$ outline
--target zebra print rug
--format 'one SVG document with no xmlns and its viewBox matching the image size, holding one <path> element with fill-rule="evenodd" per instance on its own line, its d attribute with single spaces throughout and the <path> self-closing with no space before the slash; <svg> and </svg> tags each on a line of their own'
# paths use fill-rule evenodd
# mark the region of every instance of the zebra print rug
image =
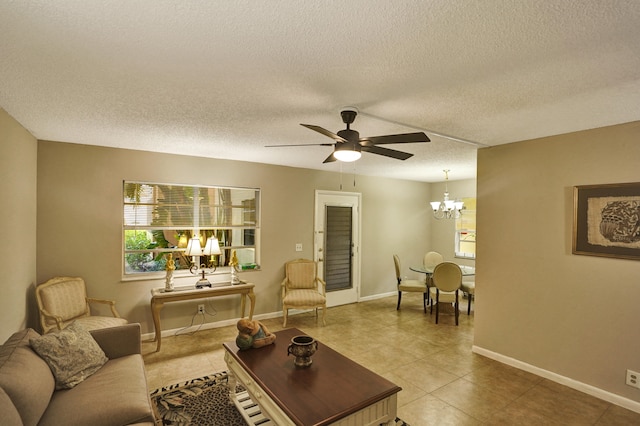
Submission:
<svg viewBox="0 0 640 426">
<path fill-rule="evenodd" d="M 248 425 L 229 398 L 228 377 L 226 372 L 219 372 L 214 374 L 163 387 L 152 391 L 150 396 L 155 413 L 157 426 L 184 426 L 188 425 L 207 426 L 244 426 Z M 400 419 L 396 419 L 395 426 L 410 426 Z M 236 388 L 236 393 L 246 390 L 239 384 Z M 268 420 L 264 425 L 272 423 Z"/>
</svg>

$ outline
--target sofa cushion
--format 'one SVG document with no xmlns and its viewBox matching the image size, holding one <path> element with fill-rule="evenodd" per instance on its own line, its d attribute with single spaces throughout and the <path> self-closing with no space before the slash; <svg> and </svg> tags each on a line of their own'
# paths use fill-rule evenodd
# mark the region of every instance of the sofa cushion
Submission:
<svg viewBox="0 0 640 426">
<path fill-rule="evenodd" d="M 20 414 L 15 406 L 9 397 L 1 387 L 0 390 L 0 412 L 2 416 L 2 426 L 23 426 L 22 419 L 21 420 Z"/>
<path fill-rule="evenodd" d="M 30 339 L 40 335 L 33 329 L 26 329 L 13 334 L 0 348 L 0 386 L 15 406 L 25 426 L 36 425 L 44 412 L 54 391 L 55 385 L 54 378 L 48 366 L 32 349 L 29 344 Z M 4 417 L 4 411 L 0 415 Z"/>
<path fill-rule="evenodd" d="M 72 388 L 77 385 L 100 369 L 108 360 L 105 354 L 89 332 L 82 326 L 74 322 L 65 329 L 52 333 L 35 337 L 30 339 L 31 346 L 48 364 L 55 378 L 56 384 L 56 389 L 65 389 Z"/>
<path fill-rule="evenodd" d="M 147 386 L 142 355 L 136 354 L 110 360 L 103 367 L 90 377 L 73 388 L 55 392 L 47 409 L 40 422 L 40 426 L 58 425 L 62 424 L 66 426 L 85 425 L 99 426 L 126 425 L 139 423 L 154 422 Z"/>
</svg>

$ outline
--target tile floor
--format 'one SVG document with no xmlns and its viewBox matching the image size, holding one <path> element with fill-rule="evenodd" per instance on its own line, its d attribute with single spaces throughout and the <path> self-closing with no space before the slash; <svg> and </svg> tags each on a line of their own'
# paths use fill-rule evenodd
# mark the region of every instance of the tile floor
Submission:
<svg viewBox="0 0 640 426">
<path fill-rule="evenodd" d="M 471 316 L 466 316 L 466 301 L 462 303 L 459 327 L 455 326 L 453 314 L 441 314 L 439 326 L 435 324 L 433 317 L 423 313 L 419 294 L 404 294 L 400 312 L 395 310 L 396 298 L 392 297 L 327 309 L 327 326 L 322 326 L 312 312 L 290 316 L 288 326 L 298 328 L 403 388 L 399 394 L 398 415 L 412 426 L 447 425 L 640 425 L 640 415 L 548 380 L 489 359 L 471 352 L 473 337 L 473 309 Z M 237 333 L 234 325 L 163 338 L 161 352 L 155 352 L 155 343 L 143 343 L 143 351 L 150 389 L 225 370 L 222 342 L 234 340 Z M 282 330 L 282 318 L 261 320 L 272 331 Z"/>
</svg>

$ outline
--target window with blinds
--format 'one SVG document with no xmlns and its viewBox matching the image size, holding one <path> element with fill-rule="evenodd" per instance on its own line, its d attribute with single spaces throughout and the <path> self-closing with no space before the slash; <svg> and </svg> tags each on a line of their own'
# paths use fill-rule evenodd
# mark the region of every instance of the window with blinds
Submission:
<svg viewBox="0 0 640 426">
<path fill-rule="evenodd" d="M 220 244 L 221 254 L 213 256 L 213 261 L 219 267 L 228 265 L 233 250 L 235 250 L 241 268 L 254 269 L 259 263 L 259 212 L 260 190 L 255 188 L 237 188 L 133 182 L 124 181 L 123 189 L 123 275 L 128 276 L 152 273 L 165 270 L 167 253 L 172 253 L 175 261 L 176 271 L 188 269 L 191 259 L 183 255 L 189 239 L 198 235 L 202 247 L 209 236 L 216 236 Z M 209 261 L 208 257 L 204 256 L 195 262 L 204 263 Z"/>
<path fill-rule="evenodd" d="M 456 219 L 455 244 L 455 257 L 462 258 L 475 259 L 476 255 L 476 198 L 463 198 L 464 206 L 462 211 L 460 217 Z"/>
</svg>

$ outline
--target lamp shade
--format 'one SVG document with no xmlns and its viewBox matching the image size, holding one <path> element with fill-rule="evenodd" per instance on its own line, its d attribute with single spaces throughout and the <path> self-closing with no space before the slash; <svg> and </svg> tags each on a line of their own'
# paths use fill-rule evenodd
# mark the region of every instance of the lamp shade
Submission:
<svg viewBox="0 0 640 426">
<path fill-rule="evenodd" d="M 204 249 L 203 254 L 208 256 L 221 254 L 219 243 L 216 237 L 213 236 L 208 238 Z"/>
<path fill-rule="evenodd" d="M 190 256 L 200 256 L 203 254 L 202 249 L 199 238 L 196 236 L 190 239 L 188 243 L 187 247 L 185 251 L 185 255 Z"/>
</svg>

